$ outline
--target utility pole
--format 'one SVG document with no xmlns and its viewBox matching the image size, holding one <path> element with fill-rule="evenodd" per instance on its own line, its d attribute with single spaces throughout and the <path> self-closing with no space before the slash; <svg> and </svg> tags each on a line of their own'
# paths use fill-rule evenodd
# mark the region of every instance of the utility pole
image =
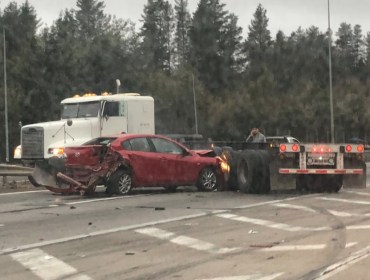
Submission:
<svg viewBox="0 0 370 280">
<path fill-rule="evenodd" d="M 6 63 L 6 41 L 5 26 L 3 26 L 4 53 L 4 84 L 5 102 L 5 125 L 6 143 L 6 163 L 9 163 L 9 146 L 8 127 L 8 113 L 7 94 L 7 75 L 6 68 L 7 70 Z"/>
<path fill-rule="evenodd" d="M 193 87 L 193 91 L 194 105 L 195 119 L 195 123 L 196 135 L 198 135 L 198 126 L 197 111 L 196 99 L 195 90 L 195 86 L 194 75 L 192 74 Z"/>
<path fill-rule="evenodd" d="M 119 79 L 116 80 L 117 90 L 117 94 L 119 94 L 120 87 L 121 83 Z"/>
<path fill-rule="evenodd" d="M 328 0 L 328 25 L 329 31 L 328 29 L 329 35 L 329 70 L 330 90 L 330 103 L 331 123 L 331 143 L 333 143 L 334 145 L 335 139 L 334 128 L 334 124 L 333 105 L 333 99 L 332 80 L 332 66 L 331 51 L 331 47 L 332 43 L 331 42 L 331 38 L 332 34 L 331 33 L 330 14 L 330 0 Z"/>
</svg>

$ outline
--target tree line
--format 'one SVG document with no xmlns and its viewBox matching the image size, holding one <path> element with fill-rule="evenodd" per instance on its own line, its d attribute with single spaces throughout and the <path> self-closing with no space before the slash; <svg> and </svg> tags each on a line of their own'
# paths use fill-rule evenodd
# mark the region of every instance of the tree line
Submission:
<svg viewBox="0 0 370 280">
<path fill-rule="evenodd" d="M 161 134 L 172 133 L 195 134 L 195 122 L 193 88 L 196 95 L 199 129 L 199 133 L 214 139 L 231 140 L 245 140 L 254 125 L 267 135 L 292 135 L 302 141 L 327 141 L 330 137 L 329 76 L 328 60 L 329 50 L 329 31 L 312 26 L 306 29 L 299 27 L 289 35 L 281 31 L 271 35 L 267 10 L 261 4 L 256 8 L 249 26 L 240 26 L 236 15 L 227 11 L 227 5 L 219 0 L 200 0 L 195 12 L 191 14 L 188 8 L 188 0 L 148 0 L 144 8 L 138 32 L 132 20 L 116 18 L 106 13 L 104 1 L 94 0 L 77 0 L 77 9 L 64 9 L 50 27 L 41 28 L 36 9 L 27 1 L 20 5 L 12 1 L 0 14 L 0 23 L 6 32 L 7 71 L 10 144 L 11 150 L 19 144 L 20 131 L 19 122 L 23 125 L 60 119 L 60 101 L 75 94 L 115 92 L 115 80 L 120 78 L 123 92 L 135 92 L 155 97 L 156 107 L 156 131 Z M 363 31 L 361 26 L 342 23 L 337 31 L 332 31 L 335 39 L 331 47 L 332 52 L 335 135 L 338 142 L 354 137 L 369 139 L 370 121 L 369 101 L 370 95 L 370 34 Z M 0 124 L 4 125 L 4 82 L 0 78 Z M 5 141 L 0 141 L 0 158 L 5 159 Z M 247 39 L 242 36 L 243 28 L 247 28 Z M 5 132 L 3 128 L 0 132 L 1 139 L 5 139 Z M 0 69 L 1 78 L 5 73 Z"/>
</svg>

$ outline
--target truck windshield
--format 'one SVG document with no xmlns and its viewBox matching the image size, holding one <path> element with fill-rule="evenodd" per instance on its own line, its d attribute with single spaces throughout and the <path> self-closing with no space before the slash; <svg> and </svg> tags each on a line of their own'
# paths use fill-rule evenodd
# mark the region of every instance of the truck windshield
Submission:
<svg viewBox="0 0 370 280">
<path fill-rule="evenodd" d="M 96 102 L 73 103 L 67 104 L 62 104 L 62 119 L 75 118 L 96 117 L 98 117 L 100 108 L 101 108 L 101 105 L 99 101 L 94 101 Z"/>
</svg>

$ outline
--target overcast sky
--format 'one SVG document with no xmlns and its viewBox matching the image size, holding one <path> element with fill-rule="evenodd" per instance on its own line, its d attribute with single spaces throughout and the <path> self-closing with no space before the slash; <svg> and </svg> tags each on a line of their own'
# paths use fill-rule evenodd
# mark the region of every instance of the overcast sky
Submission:
<svg viewBox="0 0 370 280">
<path fill-rule="evenodd" d="M 221 0 L 221 2 L 226 3 L 226 9 L 239 17 L 239 25 L 244 29 L 244 36 L 246 36 L 252 16 L 259 3 L 260 3 L 266 8 L 270 22 L 269 27 L 272 33 L 273 37 L 279 29 L 288 35 L 300 26 L 305 29 L 312 25 L 318 26 L 322 31 L 327 30 L 328 25 L 327 10 L 327 0 Z M 347 22 L 353 25 L 360 24 L 365 35 L 370 29 L 370 0 L 331 0 L 331 20 L 333 32 L 336 32 L 341 22 Z M 105 0 L 106 8 L 106 13 L 108 13 L 124 19 L 130 19 L 137 23 L 137 29 L 141 26 L 140 20 L 144 5 L 148 0 Z M 51 25 L 58 16 L 60 11 L 66 8 L 74 8 L 77 0 L 28 0 L 36 9 L 39 17 L 45 25 Z M 198 0 L 189 0 L 189 7 L 192 14 L 197 6 Z M 11 1 L 0 0 L 2 9 Z M 20 3 L 25 2 L 22 0 L 14 2 Z M 168 0 L 174 4 L 175 0 Z"/>
</svg>

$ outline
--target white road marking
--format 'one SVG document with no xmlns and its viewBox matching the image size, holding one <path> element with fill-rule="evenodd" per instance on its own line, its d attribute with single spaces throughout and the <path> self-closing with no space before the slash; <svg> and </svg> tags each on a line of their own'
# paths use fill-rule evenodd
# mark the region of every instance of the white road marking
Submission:
<svg viewBox="0 0 370 280">
<path fill-rule="evenodd" d="M 276 204 L 271 204 L 274 206 L 284 208 L 288 208 L 298 210 L 300 210 L 313 213 L 319 213 L 319 211 L 317 211 L 311 208 L 304 206 L 294 205 L 288 204 L 278 203 Z M 342 217 L 346 217 L 361 216 L 360 214 L 343 212 L 332 210 L 326 210 L 330 213 L 335 216 Z M 363 215 L 366 216 L 370 215 L 370 214 Z"/>
<path fill-rule="evenodd" d="M 267 252 L 276 251 L 291 251 L 298 250 L 296 251 L 303 250 L 319 250 L 327 248 L 327 244 L 319 244 L 315 245 L 293 245 L 281 246 L 277 246 L 269 248 L 265 248 L 260 250 L 255 250 L 260 252 L 264 252 L 269 251 Z M 357 243 L 358 242 L 354 242 L 350 243 L 347 243 L 345 247 L 345 248 L 349 248 L 356 245 Z"/>
<path fill-rule="evenodd" d="M 190 215 L 186 216 L 182 216 L 174 218 L 164 220 L 160 220 L 146 223 L 127 226 L 109 229 L 107 230 L 98 231 L 87 234 L 80 235 L 46 241 L 11 248 L 0 250 L 0 255 L 31 249 L 57 244 L 83 239 L 94 236 L 98 236 L 107 234 L 114 233 L 142 228 L 150 226 L 153 226 L 167 223 L 180 221 L 197 218 L 206 216 L 208 213 L 200 213 L 198 214 Z"/>
<path fill-rule="evenodd" d="M 4 224 L 0 224 L 0 227 L 4 226 Z"/>
<path fill-rule="evenodd" d="M 318 197 L 317 199 L 325 200 L 330 201 L 334 201 L 347 203 L 356 204 L 366 205 L 370 205 L 370 202 L 366 201 L 351 200 L 345 199 L 332 198 L 322 197 Z"/>
<path fill-rule="evenodd" d="M 181 235 L 177 235 L 174 233 L 170 232 L 157 228 L 152 227 L 148 228 L 138 229 L 134 231 L 146 235 L 164 240 L 166 240 L 172 243 L 179 245 L 202 251 L 205 251 L 210 253 L 221 254 L 233 252 L 241 248 L 222 248 L 215 245 L 211 243 L 206 242 L 193 238 Z"/>
<path fill-rule="evenodd" d="M 370 196 L 370 193 L 361 192 L 349 191 L 342 191 L 344 192 L 354 194 L 366 196 Z"/>
<path fill-rule="evenodd" d="M 59 207 L 59 205 L 49 205 L 49 207 Z"/>
<path fill-rule="evenodd" d="M 239 276 L 223 277 L 214 278 L 204 279 L 199 279 L 202 280 L 272 280 L 277 278 L 283 275 L 285 273 L 276 273 L 271 275 L 270 275 L 256 274 Z"/>
<path fill-rule="evenodd" d="M 73 236 L 57 239 L 35 243 L 20 246 L 11 248 L 8 248 L 0 250 L 0 255 L 21 251 L 31 249 L 57 244 L 63 243 L 71 241 L 83 239 L 94 236 L 98 236 L 113 233 L 131 230 L 168 223 L 173 222 L 187 220 L 206 216 L 208 214 L 204 212 L 197 214 L 177 217 L 169 219 L 155 221 L 146 223 L 127 226 L 115 228 L 110 229 L 101 231 L 93 232 L 89 234 L 85 234 Z M 289 201 L 302 198 L 302 197 L 289 198 L 285 200 L 279 200 L 274 202 L 280 202 L 284 201 L 289 200 Z M 253 207 L 253 205 L 249 205 L 249 207 Z M 258 204 L 257 206 L 262 205 Z"/>
<path fill-rule="evenodd" d="M 359 251 L 354 253 L 350 256 L 345 259 L 334 264 L 325 269 L 319 276 L 313 279 L 314 280 L 324 280 L 330 278 L 335 275 L 351 266 L 360 261 L 368 257 L 370 253 L 370 246 L 367 247 Z"/>
<path fill-rule="evenodd" d="M 74 205 L 79 204 L 90 203 L 104 201 L 112 200 L 123 199 L 127 198 L 138 197 L 149 196 L 149 194 L 147 195 L 141 195 L 123 196 L 114 197 L 104 198 L 88 200 L 78 201 L 74 202 L 62 203 L 64 205 Z"/>
<path fill-rule="evenodd" d="M 366 229 L 370 229 L 370 225 L 356 225 L 354 226 L 347 226 L 346 229 L 351 230 Z"/>
<path fill-rule="evenodd" d="M 306 198 L 315 197 L 320 195 L 318 194 L 312 194 L 314 195 L 310 195 L 295 197 L 279 200 L 275 200 L 271 201 L 263 202 L 252 204 L 241 206 L 239 206 L 232 209 L 244 209 L 256 207 L 261 206 L 278 203 L 286 201 L 291 201 Z"/>
<path fill-rule="evenodd" d="M 77 270 L 73 267 L 52 256 L 47 255 L 45 252 L 39 249 L 35 249 L 27 251 L 11 254 L 12 259 L 18 262 L 30 270 L 36 275 L 43 280 L 55 280 L 59 279 L 70 280 L 93 280 L 88 276 L 83 274 L 79 274 Z"/>
<path fill-rule="evenodd" d="M 277 204 L 273 204 L 273 206 L 284 208 L 288 208 L 297 210 L 301 210 L 309 212 L 315 213 L 317 212 L 313 209 L 308 207 L 296 205 L 287 204 L 279 203 L 275 203 Z"/>
<path fill-rule="evenodd" d="M 281 223 L 275 223 L 270 221 L 252 218 L 250 218 L 243 216 L 239 216 L 232 214 L 220 214 L 215 216 L 219 217 L 234 220 L 249 223 L 255 224 L 277 229 L 293 232 L 304 231 L 320 231 L 329 230 L 331 229 L 327 227 L 309 228 L 299 227 Z"/>
<path fill-rule="evenodd" d="M 30 191 L 20 192 L 4 193 L 0 194 L 0 196 L 4 196 L 15 195 L 21 194 L 36 193 L 49 192 L 49 190 L 42 190 L 38 191 Z"/>
</svg>

